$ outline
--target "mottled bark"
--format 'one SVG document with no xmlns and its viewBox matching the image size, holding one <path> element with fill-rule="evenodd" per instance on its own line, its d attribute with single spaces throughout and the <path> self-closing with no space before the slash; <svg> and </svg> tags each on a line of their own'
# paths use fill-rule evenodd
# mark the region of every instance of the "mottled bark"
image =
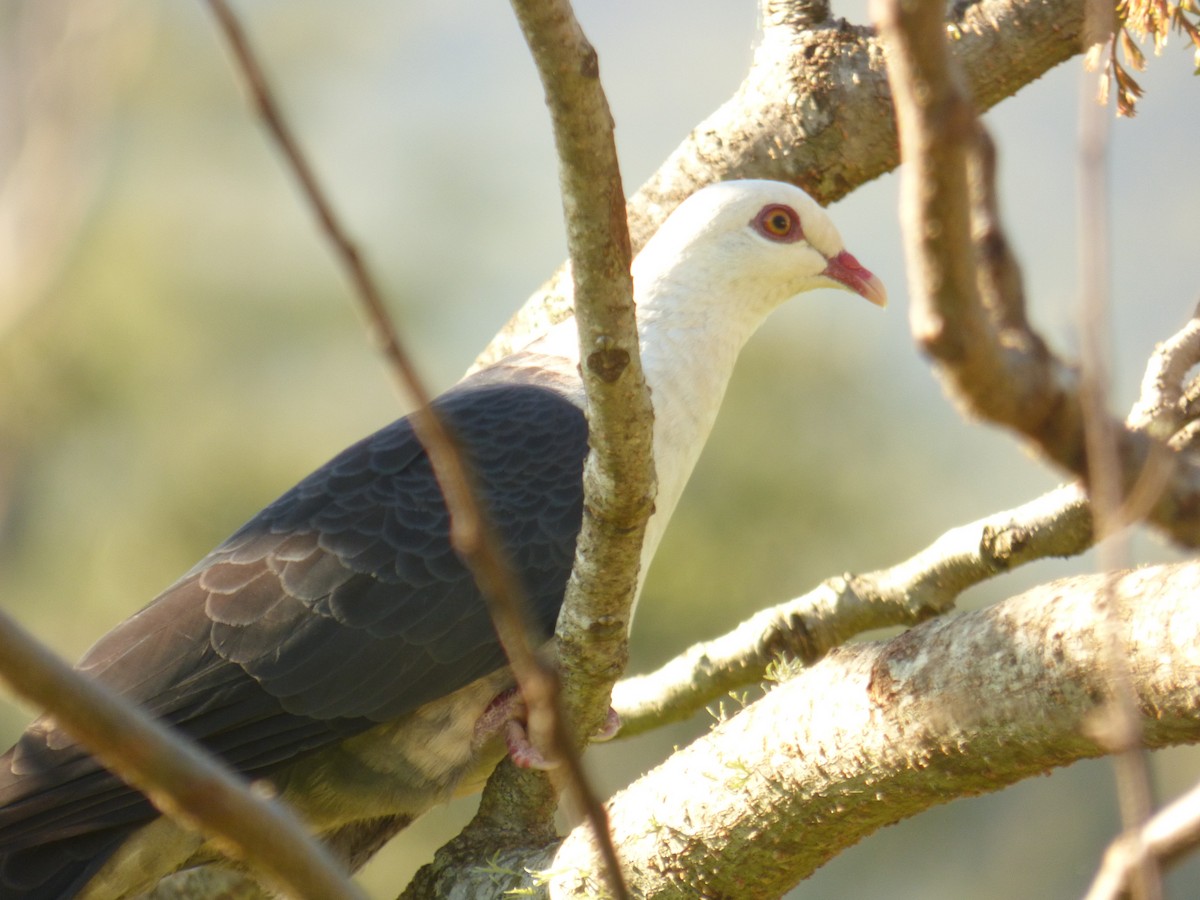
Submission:
<svg viewBox="0 0 1200 900">
<path fill-rule="evenodd" d="M 1022 779 L 1107 752 L 1089 729 L 1113 685 L 1104 665 L 1107 636 L 1097 611 L 1114 589 L 1123 600 L 1121 623 L 1147 746 L 1157 747 L 1200 740 L 1200 698 L 1194 676 L 1200 664 L 1200 609 L 1193 600 L 1200 587 L 1200 562 L 1076 578 L 1047 584 L 983 610 L 927 622 L 889 641 L 840 647 L 815 666 L 794 672 L 761 699 L 676 754 L 614 797 L 609 808 L 615 838 L 634 895 L 649 898 L 700 897 L 776 898 L 836 854 L 879 828 L 960 796 L 993 791 Z M 557 847 L 499 854 L 488 872 L 460 871 L 453 897 L 500 896 L 503 889 L 523 888 L 540 897 L 595 897 L 589 832 L 578 827 Z"/>
</svg>

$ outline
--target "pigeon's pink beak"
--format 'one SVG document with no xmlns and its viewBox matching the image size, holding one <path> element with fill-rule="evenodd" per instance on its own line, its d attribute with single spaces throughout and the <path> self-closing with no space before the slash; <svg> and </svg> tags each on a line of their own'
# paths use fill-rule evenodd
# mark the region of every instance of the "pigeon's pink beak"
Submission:
<svg viewBox="0 0 1200 900">
<path fill-rule="evenodd" d="M 859 294 L 877 306 L 885 307 L 887 303 L 887 291 L 881 280 L 859 263 L 855 257 L 844 249 L 830 260 L 822 274 L 832 280 Z"/>
</svg>

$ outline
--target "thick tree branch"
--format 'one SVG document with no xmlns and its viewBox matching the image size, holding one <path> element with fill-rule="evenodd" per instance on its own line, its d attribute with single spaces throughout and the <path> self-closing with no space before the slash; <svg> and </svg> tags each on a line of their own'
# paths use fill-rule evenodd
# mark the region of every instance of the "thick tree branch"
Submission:
<svg viewBox="0 0 1200 900">
<path fill-rule="evenodd" d="M 984 610 L 927 622 L 887 642 L 844 646 L 797 674 L 633 784 L 610 801 L 610 820 L 635 894 L 649 898 L 709 896 L 775 897 L 868 833 L 956 797 L 992 791 L 1033 775 L 1106 752 L 1089 731 L 1111 688 L 1098 609 L 1110 587 L 1123 597 L 1121 622 L 1147 746 L 1158 747 L 1200 740 L 1200 700 L 1192 675 L 1200 664 L 1200 609 L 1193 600 L 1200 587 L 1200 562 L 1106 575 L 1082 576 L 1045 585 Z M 587 829 L 573 831 L 560 847 L 497 855 L 483 889 L 479 873 L 461 873 L 463 897 L 474 887 L 496 897 L 501 888 L 525 887 L 536 896 L 587 896 L 591 856 Z"/>
<path fill-rule="evenodd" d="M 730 99 L 696 127 L 628 202 L 631 242 L 637 253 L 675 206 L 700 187 L 715 181 L 743 178 L 767 178 L 795 183 L 823 203 L 831 203 L 900 164 L 892 101 L 880 45 L 869 29 L 830 17 L 823 6 L 803 0 L 763 0 L 763 35 L 746 78 Z M 1083 0 L 981 0 L 968 6 L 952 25 L 956 38 L 951 51 L 965 73 L 972 99 L 980 109 L 988 109 L 1082 50 Z M 478 366 L 501 357 L 570 314 L 570 289 L 561 271 L 534 294 L 476 361 Z"/>
</svg>

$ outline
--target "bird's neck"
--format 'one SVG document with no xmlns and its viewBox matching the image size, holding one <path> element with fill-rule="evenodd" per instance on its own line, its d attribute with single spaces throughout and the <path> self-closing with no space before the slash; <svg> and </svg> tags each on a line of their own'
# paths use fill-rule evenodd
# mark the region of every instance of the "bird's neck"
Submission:
<svg viewBox="0 0 1200 900">
<path fill-rule="evenodd" d="M 669 285 L 656 285 L 641 295 L 638 312 L 641 360 L 654 409 L 653 448 L 658 487 L 654 512 L 648 524 L 643 546 L 639 589 L 659 543 L 714 424 L 740 350 L 766 315 L 732 316 L 709 303 L 697 302 L 694 296 L 686 302 L 676 302 Z M 565 376 L 568 372 L 579 393 L 576 402 L 585 407 L 582 385 L 578 380 L 578 338 L 576 321 L 572 318 L 560 323 L 526 350 L 540 356 L 543 368 L 556 359 Z"/>
<path fill-rule="evenodd" d="M 681 309 L 669 304 L 658 305 L 652 297 L 639 311 L 640 354 L 654 409 L 654 453 L 658 484 L 654 513 L 648 525 L 643 552 L 643 577 L 714 425 L 739 352 L 756 328 L 758 321 L 740 321 L 699 311 L 694 303 Z"/>
</svg>

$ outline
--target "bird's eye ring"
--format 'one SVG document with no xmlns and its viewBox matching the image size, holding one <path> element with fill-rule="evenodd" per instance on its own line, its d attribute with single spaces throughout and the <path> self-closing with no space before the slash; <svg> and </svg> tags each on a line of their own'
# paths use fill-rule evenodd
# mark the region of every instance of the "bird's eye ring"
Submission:
<svg viewBox="0 0 1200 900">
<path fill-rule="evenodd" d="M 754 219 L 752 224 L 758 232 L 769 240 L 788 243 L 797 241 L 803 238 L 799 217 L 791 207 L 781 204 L 772 204 L 763 208 Z"/>
</svg>

